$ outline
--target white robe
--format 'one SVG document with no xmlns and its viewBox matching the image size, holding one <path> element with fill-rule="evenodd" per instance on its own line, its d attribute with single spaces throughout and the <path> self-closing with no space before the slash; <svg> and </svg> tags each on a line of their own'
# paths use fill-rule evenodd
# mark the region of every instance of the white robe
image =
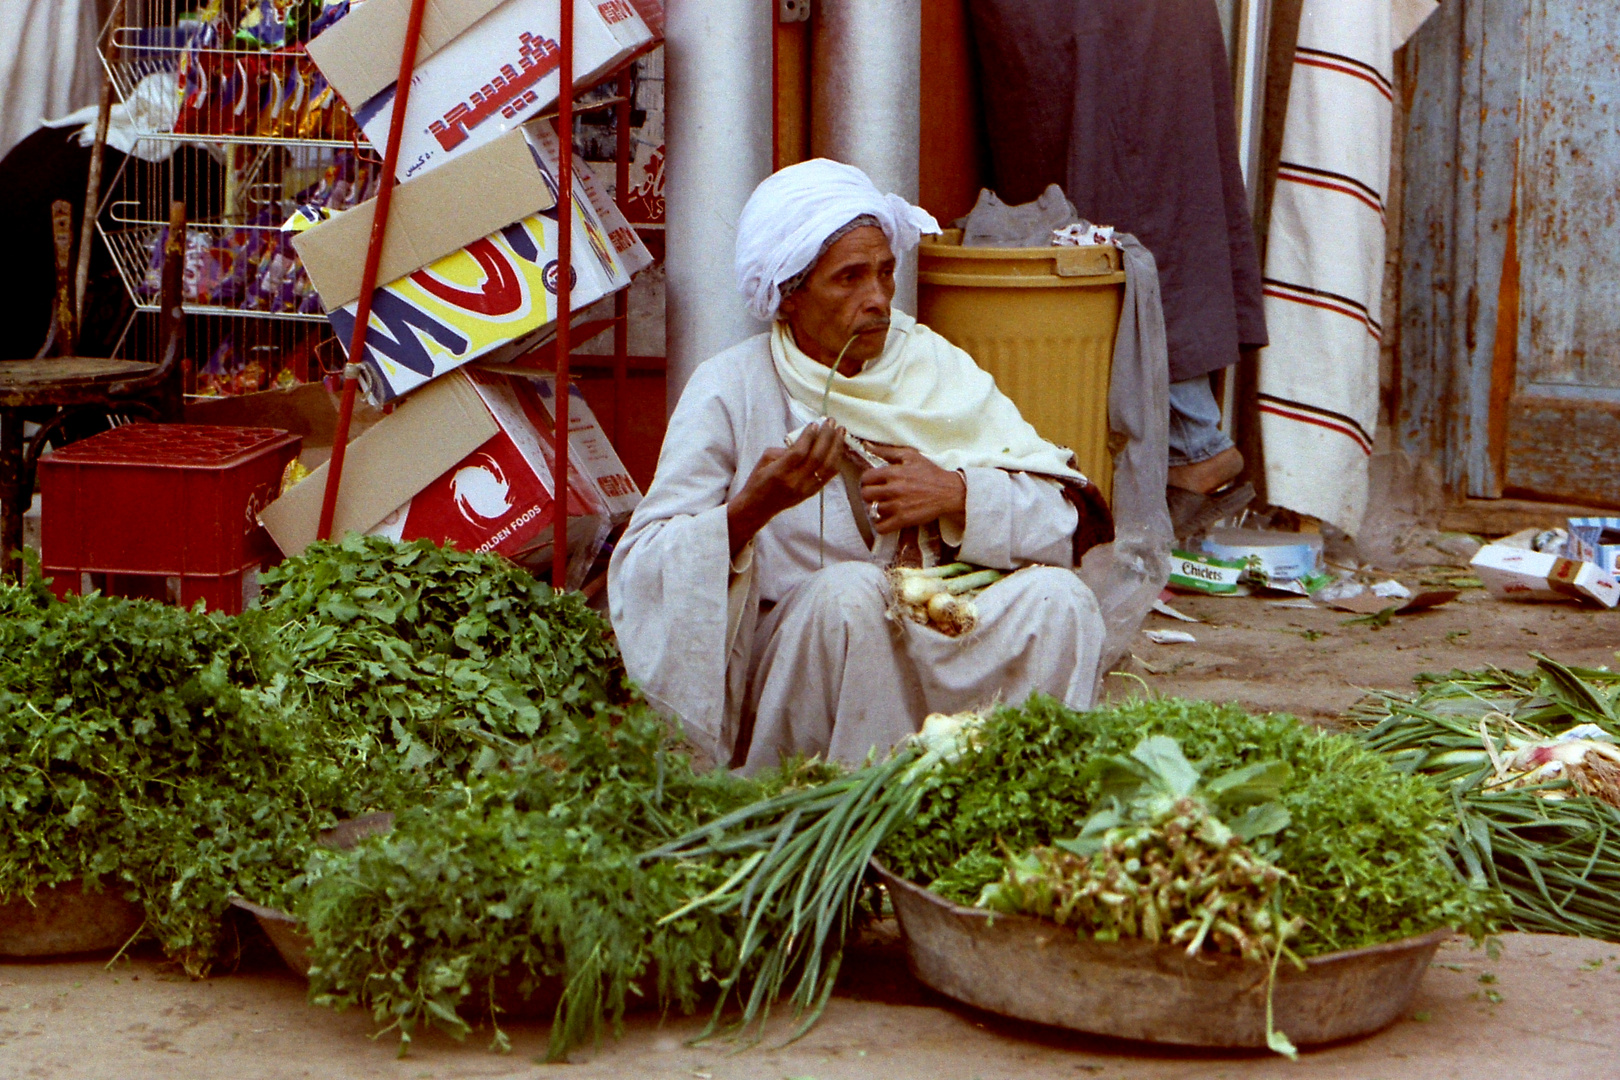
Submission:
<svg viewBox="0 0 1620 1080">
<path fill-rule="evenodd" d="M 699 366 L 670 420 L 654 481 L 613 556 L 609 581 L 611 615 L 629 673 L 656 708 L 682 721 L 689 741 L 718 764 L 731 760 L 739 735 L 751 730 L 749 769 L 773 765 L 779 754 L 823 754 L 851 764 L 917 730 L 926 714 L 1021 700 L 1040 689 L 1080 708 L 1092 705 L 1105 627 L 1092 591 L 1071 571 L 1076 513 L 1054 481 L 996 469 L 966 469 L 967 509 L 960 558 L 1005 571 L 1038 564 L 1061 569 L 1024 571 L 988 589 L 979 599 L 980 621 L 973 633 L 954 640 L 918 623 L 889 621 L 881 572 L 885 548 L 867 549 L 841 483 L 772 520 L 732 564 L 726 510 L 763 454 L 801 425 L 775 372 L 765 333 Z"/>
</svg>

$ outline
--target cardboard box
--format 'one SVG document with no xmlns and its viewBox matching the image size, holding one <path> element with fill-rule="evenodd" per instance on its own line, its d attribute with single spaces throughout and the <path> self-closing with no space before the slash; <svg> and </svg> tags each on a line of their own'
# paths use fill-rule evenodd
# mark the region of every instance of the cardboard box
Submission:
<svg viewBox="0 0 1620 1080">
<path fill-rule="evenodd" d="M 573 157 L 574 174 L 579 177 L 594 209 L 602 221 L 615 251 L 626 271 L 632 276 L 651 266 L 655 259 L 607 191 L 594 169 L 576 153 Z M 553 176 L 557 175 L 560 158 L 560 142 L 552 121 L 542 120 L 526 126 L 532 140 Z"/>
<path fill-rule="evenodd" d="M 394 85 L 398 77 L 410 10 L 409 0 L 368 0 L 306 44 L 311 59 L 346 102 L 358 106 Z M 418 42 L 417 65 L 421 65 L 506 0 L 426 0 Z"/>
<path fill-rule="evenodd" d="M 642 494 L 585 399 L 578 384 L 570 384 L 569 441 L 573 465 L 589 477 L 595 488 L 595 493 L 614 526 L 627 522 L 642 498 Z M 517 368 L 489 368 L 530 383 L 555 430 L 555 376 Z"/>
<path fill-rule="evenodd" d="M 1493 595 L 1506 599 L 1545 601 L 1574 598 L 1596 602 L 1607 608 L 1614 608 L 1620 601 L 1620 582 L 1594 564 L 1502 544 L 1490 544 L 1480 549 L 1469 564 L 1476 575 Z"/>
<path fill-rule="evenodd" d="M 1244 563 L 1246 580 L 1262 585 L 1271 585 L 1311 578 L 1320 568 L 1323 546 L 1322 536 L 1315 534 L 1280 533 L 1252 529 L 1227 529 L 1214 529 L 1202 543 L 1203 552 L 1217 559 Z"/>
<path fill-rule="evenodd" d="M 407 399 L 401 407 L 349 446 L 333 534 L 366 533 L 406 540 L 424 538 L 470 551 L 492 551 L 527 565 L 545 565 L 551 560 L 555 497 L 552 421 L 532 378 L 467 369 L 437 381 Z M 608 526 L 611 513 L 592 476 L 578 463 L 587 453 L 571 436 L 567 494 L 570 518 L 567 533 L 576 573 L 583 574 Z M 314 541 L 328 472 L 324 465 L 266 509 L 259 517 L 284 553 L 297 554 Z M 596 422 L 584 408 L 590 426 Z"/>
<path fill-rule="evenodd" d="M 397 186 L 379 267 L 378 282 L 392 282 L 516 221 L 556 207 L 554 173 L 547 176 L 523 131 L 513 131 L 474 154 L 465 155 L 442 168 Z M 328 312 L 358 300 L 376 205 L 375 197 L 291 237 L 292 246 Z"/>
<path fill-rule="evenodd" d="M 402 180 L 436 168 L 458 154 L 467 153 L 532 118 L 555 103 L 560 89 L 560 0 L 509 0 L 491 9 L 487 0 L 436 0 L 442 18 L 434 23 L 429 56 L 419 58 L 412 80 L 410 104 L 402 134 L 397 177 Z M 380 41 L 403 41 L 403 29 L 392 29 L 407 18 L 408 0 L 373 0 L 309 44 L 309 50 L 319 69 L 355 113 L 356 120 L 375 148 L 385 147 L 397 88 L 379 65 Z M 575 0 L 574 79 L 578 91 L 608 76 L 654 38 L 629 0 Z M 371 16 L 354 27 L 357 16 Z M 444 38 L 459 25 L 460 33 Z"/>
<path fill-rule="evenodd" d="M 460 376 L 440 380 L 406 400 L 392 413 L 350 443 L 334 519 L 333 536 L 367 533 L 434 479 L 448 471 L 499 433 L 500 429 L 471 382 Z M 284 554 L 297 555 L 315 541 L 329 467 L 323 464 L 260 513 L 260 519 Z"/>
<path fill-rule="evenodd" d="M 364 357 L 358 357 L 367 398 L 379 406 L 476 359 L 499 364 L 527 352 L 550 336 L 557 313 L 557 223 L 554 215 L 541 211 L 485 234 L 473 233 L 463 247 L 376 290 Z M 582 182 L 576 176 L 573 201 L 572 306 L 576 311 L 628 285 L 631 278 L 617 256 Z M 300 238 L 299 255 L 329 241 L 348 255 L 321 253 L 310 257 L 311 278 L 328 309 L 328 317 L 342 346 L 352 340 L 358 300 L 337 305 L 327 300 L 327 289 L 342 297 L 353 277 L 345 272 L 329 279 L 328 270 L 362 261 L 365 251 L 357 229 L 340 234 L 330 231 L 343 215 L 306 231 Z M 491 196 L 486 185 L 476 185 L 440 211 L 463 226 L 437 235 L 436 246 L 451 241 L 497 216 L 480 209 Z M 520 131 L 501 144 L 475 153 L 516 165 L 515 142 L 529 136 Z M 551 182 L 538 158 L 531 156 L 532 169 Z"/>
<path fill-rule="evenodd" d="M 501 430 L 451 469 L 433 479 L 370 532 L 403 541 L 424 538 L 470 551 L 498 553 L 516 562 L 537 565 L 551 561 L 555 510 L 553 426 L 532 382 L 491 372 L 469 371 L 466 376 Z M 606 513 L 586 475 L 574 465 L 570 447 L 567 544 L 578 557 L 570 562 L 587 562 L 606 527 Z"/>
<path fill-rule="evenodd" d="M 1238 593 L 1240 582 L 1247 566 L 1242 560 L 1225 560 L 1175 549 L 1172 553 L 1170 577 L 1168 583 L 1171 588 L 1215 595 L 1234 595 Z"/>
<path fill-rule="evenodd" d="M 1569 518 L 1567 523 L 1569 535 L 1564 551 L 1565 557 L 1593 563 L 1606 574 L 1615 575 L 1620 565 L 1620 516 Z"/>
</svg>

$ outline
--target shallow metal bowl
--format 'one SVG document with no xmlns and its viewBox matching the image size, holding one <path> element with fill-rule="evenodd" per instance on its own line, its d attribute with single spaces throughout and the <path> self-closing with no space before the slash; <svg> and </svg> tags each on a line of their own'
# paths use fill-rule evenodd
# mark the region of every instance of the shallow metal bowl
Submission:
<svg viewBox="0 0 1620 1080">
<path fill-rule="evenodd" d="M 909 966 L 920 981 L 949 997 L 998 1014 L 1094 1034 L 1159 1043 L 1211 1047 L 1266 1047 L 1266 965 L 1210 953 L 1193 959 L 1181 948 L 1138 940 L 1109 943 L 1083 940 L 1073 930 L 1027 916 L 1000 915 L 955 904 L 892 874 L 874 860 L 873 869 L 888 890 L 907 943 Z M 1275 1026 L 1297 1045 L 1314 1045 L 1367 1035 L 1387 1027 L 1406 1012 L 1438 946 L 1453 935 L 1448 929 L 1405 940 L 1310 958 L 1303 973 L 1286 962 L 1279 966 L 1274 996 Z"/>
<path fill-rule="evenodd" d="M 85 890 L 77 879 L 60 885 L 36 888 L 31 899 L 18 896 L 0 906 L 0 958 L 38 958 L 110 950 L 124 945 L 141 927 L 145 917 L 142 907 L 125 899 L 116 885 L 108 884 L 98 891 Z"/>
</svg>

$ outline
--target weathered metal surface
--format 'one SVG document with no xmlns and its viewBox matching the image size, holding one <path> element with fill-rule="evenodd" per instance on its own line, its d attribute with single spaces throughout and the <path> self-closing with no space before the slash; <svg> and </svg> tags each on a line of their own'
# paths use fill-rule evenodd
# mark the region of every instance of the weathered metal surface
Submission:
<svg viewBox="0 0 1620 1080">
<path fill-rule="evenodd" d="M 115 887 L 88 892 L 75 880 L 59 886 L 36 889 L 31 901 L 20 896 L 0 907 L 0 958 L 37 958 L 116 949 L 128 941 L 145 922 L 142 907 L 125 899 Z"/>
<path fill-rule="evenodd" d="M 1533 0 L 1528 29 L 1528 65 L 1525 94 L 1521 253 L 1525 268 L 1519 361 L 1520 391 L 1595 389 L 1620 400 L 1620 306 L 1614 302 L 1620 287 L 1620 232 L 1615 195 L 1620 191 L 1620 6 L 1610 1 Z"/>
<path fill-rule="evenodd" d="M 1595 2 L 1555 3 L 1550 0 L 1449 0 L 1407 49 L 1405 74 L 1413 91 L 1408 118 L 1400 392 L 1395 426 L 1404 449 L 1437 460 L 1451 489 L 1483 498 L 1511 493 L 1620 506 L 1620 473 L 1612 467 L 1620 406 L 1620 309 L 1612 301 L 1620 285 L 1620 44 L 1620 6 Z"/>
<path fill-rule="evenodd" d="M 1612 3 L 1531 1 L 1527 23 L 1518 244 L 1521 268 L 1516 369 L 1505 422 L 1507 488 L 1608 505 L 1620 505 L 1620 474 L 1614 467 L 1620 434 L 1620 309 L 1613 301 L 1620 287 L 1620 232 L 1616 196 L 1620 184 L 1620 7 Z"/>
<path fill-rule="evenodd" d="M 1170 1044 L 1221 1047 L 1265 1047 L 1267 966 L 1222 956 L 1192 959 L 1181 948 L 1138 941 L 1103 943 L 1082 940 L 1072 931 L 1029 917 L 999 915 L 954 905 L 873 865 L 887 887 L 907 941 L 909 963 L 919 980 L 948 996 L 1000 1014 L 1096 1034 Z M 1275 1025 L 1298 1045 L 1313 1045 L 1371 1034 L 1397 1020 L 1406 1010 L 1438 946 L 1452 934 L 1440 931 L 1401 942 L 1312 958 L 1305 973 L 1281 964 L 1274 993 Z"/>
<path fill-rule="evenodd" d="M 862 167 L 882 192 L 894 192 L 915 203 L 920 191 L 922 6 L 912 0 L 818 0 L 813 24 L 811 134 L 812 153 Z M 905 253 L 896 271 L 895 306 L 908 313 L 916 310 L 916 257 Z"/>
<path fill-rule="evenodd" d="M 307 976 L 309 967 L 308 951 L 311 944 L 310 938 L 300 922 L 289 913 L 253 903 L 239 897 L 233 897 L 231 901 L 232 906 L 253 916 L 289 969 L 301 976 Z"/>
<path fill-rule="evenodd" d="M 666 163 L 668 408 L 671 412 L 697 365 L 763 329 L 748 313 L 735 285 L 734 258 L 737 219 L 756 185 L 771 173 L 773 132 L 772 93 L 774 5 L 753 0 L 669 0 L 665 42 L 667 159 Z"/>
</svg>

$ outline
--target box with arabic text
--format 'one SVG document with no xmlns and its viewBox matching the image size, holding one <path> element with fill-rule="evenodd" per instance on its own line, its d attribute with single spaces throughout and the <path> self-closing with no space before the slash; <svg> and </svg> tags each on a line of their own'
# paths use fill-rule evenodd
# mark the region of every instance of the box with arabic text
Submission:
<svg viewBox="0 0 1620 1080">
<path fill-rule="evenodd" d="M 398 177 L 402 180 L 428 172 L 456 156 L 476 149 L 554 105 L 560 92 L 560 0 L 436 0 L 434 20 L 427 21 L 421 40 L 428 49 L 415 68 L 400 150 Z M 403 40 L 409 0 L 372 0 L 310 42 L 308 50 L 316 65 L 353 111 L 368 140 L 379 150 L 386 145 L 398 85 L 380 57 L 400 55 L 378 47 L 381 41 Z M 605 78 L 653 41 L 653 35 L 630 0 L 571 0 L 574 4 L 574 78 L 577 91 Z"/>
</svg>

